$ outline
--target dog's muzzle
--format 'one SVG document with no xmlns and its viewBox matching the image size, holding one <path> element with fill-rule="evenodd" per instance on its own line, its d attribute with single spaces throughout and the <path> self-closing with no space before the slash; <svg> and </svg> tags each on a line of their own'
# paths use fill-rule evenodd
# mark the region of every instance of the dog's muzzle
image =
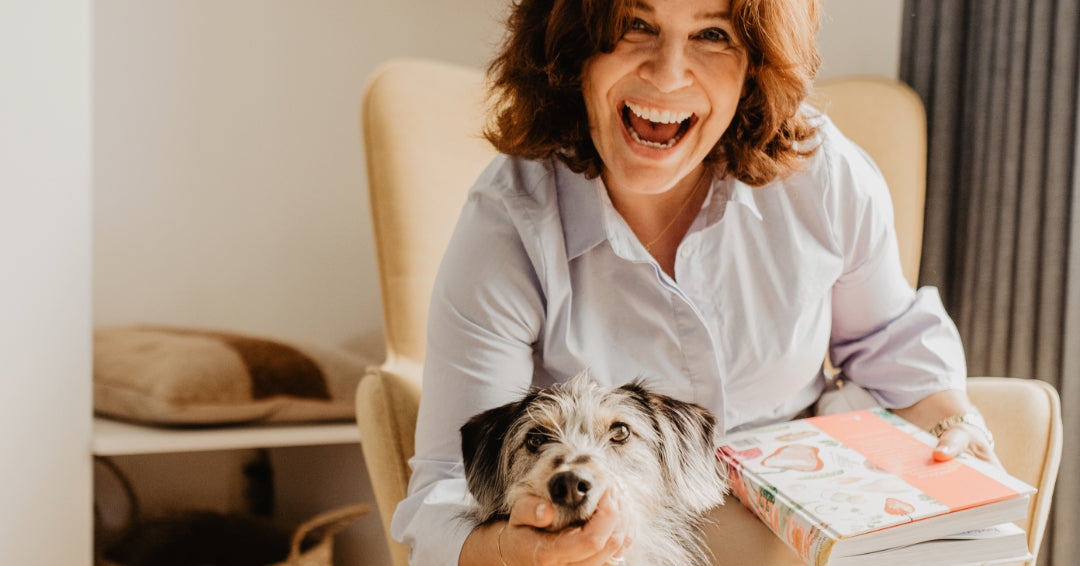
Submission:
<svg viewBox="0 0 1080 566">
<path fill-rule="evenodd" d="M 549 496 L 554 504 L 570 508 L 576 508 L 585 502 L 593 485 L 593 480 L 587 473 L 579 471 L 564 471 L 552 476 L 548 483 Z"/>
</svg>

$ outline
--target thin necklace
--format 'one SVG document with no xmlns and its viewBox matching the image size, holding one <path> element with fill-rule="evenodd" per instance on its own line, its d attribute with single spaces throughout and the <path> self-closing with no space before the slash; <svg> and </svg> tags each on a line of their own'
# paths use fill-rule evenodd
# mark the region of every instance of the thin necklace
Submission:
<svg viewBox="0 0 1080 566">
<path fill-rule="evenodd" d="M 645 249 L 651 254 L 652 246 L 656 244 L 668 231 L 682 215 L 686 208 L 693 199 L 699 189 L 704 183 L 705 178 L 709 175 L 707 171 L 702 173 L 701 177 L 691 192 L 682 204 L 678 210 L 666 226 L 662 229 L 660 233 L 647 243 L 644 244 Z"/>
</svg>

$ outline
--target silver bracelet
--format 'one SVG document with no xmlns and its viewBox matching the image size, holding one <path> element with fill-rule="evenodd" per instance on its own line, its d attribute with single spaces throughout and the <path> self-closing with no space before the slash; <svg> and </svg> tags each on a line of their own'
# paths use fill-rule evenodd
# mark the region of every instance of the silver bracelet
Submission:
<svg viewBox="0 0 1080 566">
<path fill-rule="evenodd" d="M 994 440 L 992 434 L 986 425 L 982 416 L 977 413 L 963 413 L 965 414 L 954 415 L 946 418 L 937 423 L 930 431 L 935 437 L 939 437 L 956 424 L 961 423 L 974 427 L 984 435 L 990 448 L 994 449 Z"/>
</svg>

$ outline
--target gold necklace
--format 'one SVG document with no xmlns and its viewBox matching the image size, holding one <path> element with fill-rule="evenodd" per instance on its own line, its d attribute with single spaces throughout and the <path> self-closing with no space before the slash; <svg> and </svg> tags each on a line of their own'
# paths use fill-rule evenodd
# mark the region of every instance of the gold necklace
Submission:
<svg viewBox="0 0 1080 566">
<path fill-rule="evenodd" d="M 645 249 L 650 253 L 652 252 L 651 248 L 661 239 L 682 215 L 686 208 L 695 196 L 698 190 L 703 184 L 708 175 L 708 171 L 702 173 L 701 177 L 691 192 L 682 204 L 679 209 L 666 226 L 662 229 L 660 233 L 647 243 L 644 244 Z"/>
</svg>

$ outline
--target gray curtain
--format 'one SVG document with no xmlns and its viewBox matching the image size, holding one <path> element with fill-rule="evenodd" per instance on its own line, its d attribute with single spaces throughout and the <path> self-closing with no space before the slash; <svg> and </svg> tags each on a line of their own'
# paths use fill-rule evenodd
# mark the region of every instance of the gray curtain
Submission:
<svg viewBox="0 0 1080 566">
<path fill-rule="evenodd" d="M 1062 398 L 1065 433 L 1064 456 L 1039 565 L 1080 566 L 1080 320 L 1080 202 L 1077 175 L 1078 69 L 1080 65 L 1080 0 L 906 0 L 900 77 L 920 94 L 928 113 L 929 153 L 925 234 L 920 283 L 938 286 L 964 340 L 971 375 L 992 375 L 1042 379 L 1056 386 Z"/>
</svg>

